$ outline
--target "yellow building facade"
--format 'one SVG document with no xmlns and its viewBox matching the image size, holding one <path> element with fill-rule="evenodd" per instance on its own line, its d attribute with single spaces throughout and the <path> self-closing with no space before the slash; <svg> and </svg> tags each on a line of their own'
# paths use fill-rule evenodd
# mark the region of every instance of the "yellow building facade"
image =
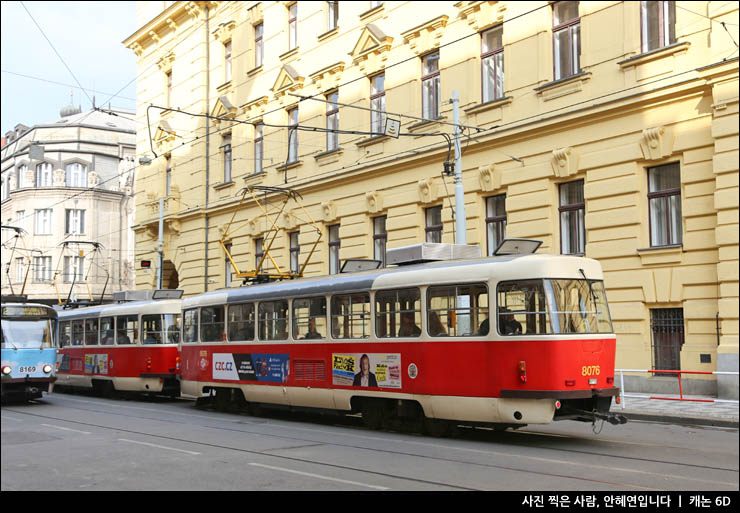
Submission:
<svg viewBox="0 0 740 513">
<path fill-rule="evenodd" d="M 152 259 L 154 269 L 137 269 L 136 288 L 157 287 L 160 207 L 163 224 L 162 286 L 183 288 L 187 295 L 240 284 L 219 241 L 223 240 L 240 270 L 253 269 L 267 246 L 275 262 L 265 259 L 268 269 L 301 269 L 320 234 L 321 238 L 304 270 L 306 275 L 330 274 L 344 259 L 383 257 L 382 250 L 428 241 L 459 242 L 455 227 L 455 177 L 443 174 L 445 161 L 454 161 L 454 93 L 458 94 L 462 186 L 464 191 L 465 239 L 488 255 L 501 237 L 542 239 L 541 252 L 576 254 L 599 260 L 605 271 L 607 292 L 618 342 L 617 368 L 738 371 L 738 10 L 735 2 L 192 2 L 138 2 L 139 30 L 123 42 L 138 55 L 137 176 L 136 252 L 140 259 Z M 684 376 L 684 390 L 737 398 L 738 375 Z M 675 386 L 676 379 L 634 372 L 627 377 L 627 389 L 654 390 Z M 283 205 L 282 196 L 263 187 L 280 187 L 300 194 Z M 386 119 L 400 121 L 399 137 L 385 134 Z M 265 217 L 250 193 L 240 202 L 246 186 L 254 191 L 271 216 Z"/>
</svg>

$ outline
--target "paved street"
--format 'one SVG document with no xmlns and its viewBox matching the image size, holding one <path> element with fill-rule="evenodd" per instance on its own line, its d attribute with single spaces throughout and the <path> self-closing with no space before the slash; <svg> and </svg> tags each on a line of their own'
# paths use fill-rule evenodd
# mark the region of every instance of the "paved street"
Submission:
<svg viewBox="0 0 740 513">
<path fill-rule="evenodd" d="M 191 401 L 142 401 L 112 400 L 82 395 L 54 394 L 35 404 L 5 405 L 2 410 L 2 490 L 184 490 L 415 491 L 509 490 L 532 491 L 572 490 L 642 492 L 664 490 L 738 491 L 738 429 L 733 428 L 632 421 L 624 425 L 578 423 L 569 421 L 499 433 L 488 430 L 462 428 L 454 438 L 435 438 L 406 433 L 370 431 L 351 421 L 337 422 L 293 415 L 253 416 L 197 410 Z"/>
</svg>

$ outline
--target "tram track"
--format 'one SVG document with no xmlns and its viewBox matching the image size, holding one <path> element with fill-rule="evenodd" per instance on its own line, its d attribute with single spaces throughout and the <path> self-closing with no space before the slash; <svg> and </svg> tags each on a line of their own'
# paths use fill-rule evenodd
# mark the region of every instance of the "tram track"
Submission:
<svg viewBox="0 0 740 513">
<path fill-rule="evenodd" d="M 228 420 L 234 426 L 226 426 L 200 422 L 199 419 L 222 420 L 213 416 L 154 409 L 143 406 L 113 404 L 128 409 L 126 413 L 106 411 L 98 407 L 106 404 L 94 400 L 63 398 L 68 402 L 84 402 L 92 405 L 86 406 L 64 404 L 66 408 L 108 415 L 117 415 L 151 421 L 190 425 L 197 419 L 196 425 L 201 428 L 271 437 L 292 442 L 298 445 L 266 450 L 250 450 L 231 444 L 219 444 L 179 437 L 92 423 L 17 409 L 2 408 L 6 412 L 75 424 L 79 427 L 103 429 L 175 442 L 195 445 L 200 447 L 231 451 L 314 465 L 421 484 L 473 491 L 478 489 L 460 485 L 371 470 L 366 468 L 280 454 L 279 451 L 288 451 L 299 447 L 323 445 L 365 451 L 381 452 L 390 456 L 421 458 L 429 462 L 448 463 L 471 465 L 481 468 L 533 474 L 551 478 L 563 478 L 580 482 L 606 485 L 641 490 L 659 490 L 630 481 L 655 473 L 632 468 L 608 465 L 609 469 L 634 479 L 623 479 L 618 482 L 593 478 L 594 470 L 603 470 L 607 464 L 592 464 L 542 456 L 531 456 L 496 450 L 454 446 L 431 440 L 404 440 L 399 442 L 409 446 L 449 450 L 471 454 L 471 459 L 458 456 L 451 458 L 404 450 L 393 450 L 387 447 L 370 447 L 357 443 L 340 443 L 336 440 L 328 441 L 311 437 L 289 436 L 274 432 L 279 423 L 261 419 L 245 421 L 232 419 Z M 507 436 L 514 444 L 567 454 L 572 453 L 597 458 L 608 458 L 675 467 L 716 471 L 737 475 L 739 470 L 680 462 L 553 447 L 543 442 L 552 442 L 552 437 L 542 433 L 526 433 L 527 437 L 541 437 L 534 440 L 537 445 L 525 444 L 511 437 L 520 438 L 524 433 L 491 434 L 497 438 Z M 525 466 L 506 465 L 473 461 L 472 456 L 515 457 L 529 463 L 550 464 L 579 470 L 580 475 L 532 469 Z M 696 483 L 724 484 L 735 487 L 738 481 L 719 483 L 716 479 L 709 480 L 660 472 L 667 478 L 685 480 Z M 184 420 L 153 418 L 142 413 L 131 413 L 133 409 L 187 417 L 189 423 Z M 388 438 L 369 434 L 343 433 L 346 437 L 357 437 L 364 440 L 389 442 Z M 473 441 L 492 441 L 476 430 L 466 435 L 463 439 Z M 286 429 L 307 431 L 315 435 L 327 432 L 318 429 L 287 425 Z M 344 420 L 338 426 L 354 428 L 357 424 Z M 268 425 L 272 432 L 266 433 L 258 428 Z M 565 437 L 574 440 L 580 437 Z M 663 447 L 655 443 L 653 447 Z"/>
</svg>

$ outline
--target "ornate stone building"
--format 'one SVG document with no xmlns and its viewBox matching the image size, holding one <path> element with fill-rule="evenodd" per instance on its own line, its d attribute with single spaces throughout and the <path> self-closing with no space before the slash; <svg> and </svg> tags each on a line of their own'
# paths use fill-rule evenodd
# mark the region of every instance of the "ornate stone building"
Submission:
<svg viewBox="0 0 740 513">
<path fill-rule="evenodd" d="M 136 250 L 156 254 L 160 197 L 164 203 L 164 282 L 192 293 L 238 285 L 219 240 L 224 239 L 240 269 L 253 268 L 269 242 L 277 266 L 302 265 L 317 237 L 309 217 L 320 223 L 321 240 L 305 274 L 335 273 L 338 260 L 382 257 L 384 249 L 426 241 L 455 241 L 453 178 L 443 175 L 453 133 L 453 91 L 459 95 L 466 240 L 490 253 L 502 236 L 542 239 L 544 252 L 585 255 L 602 262 L 618 342 L 617 367 L 631 369 L 738 370 L 738 9 L 731 2 L 139 2 L 140 28 L 123 42 L 139 57 L 137 152 L 154 159 L 137 177 Z M 253 201 L 238 206 L 244 186 L 288 187 L 302 195 L 307 215 L 290 203 L 277 219 L 277 238 Z M 737 377 L 689 379 L 695 390 L 737 396 Z M 667 379 L 646 374 L 629 377 L 628 388 L 660 389 Z M 154 271 L 137 271 L 137 288 L 155 286 Z M 400 137 L 385 135 L 386 118 L 400 121 Z"/>
<path fill-rule="evenodd" d="M 118 110 L 81 112 L 79 108 L 71 106 L 62 109 L 59 120 L 30 127 L 20 125 L 7 134 L 2 149 L 2 224 L 23 229 L 18 238 L 13 230 L 2 229 L 2 294 L 25 292 L 32 300 L 54 304 L 69 297 L 81 300 L 98 299 L 110 300 L 114 291 L 131 289 L 134 285 L 133 260 L 133 235 L 130 230 L 133 219 L 133 202 L 135 143 L 134 112 Z"/>
</svg>

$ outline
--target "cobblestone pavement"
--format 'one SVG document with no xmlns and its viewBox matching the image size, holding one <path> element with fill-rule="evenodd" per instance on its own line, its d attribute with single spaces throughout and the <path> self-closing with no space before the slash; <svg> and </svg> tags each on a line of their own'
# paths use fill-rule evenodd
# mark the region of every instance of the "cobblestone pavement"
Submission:
<svg viewBox="0 0 740 513">
<path fill-rule="evenodd" d="M 673 394 L 662 394 L 626 393 L 622 400 L 622 404 L 612 404 L 611 411 L 625 416 L 629 419 L 642 420 L 650 420 L 674 423 L 681 423 L 730 427 L 738 427 L 739 409 L 739 401 L 723 400 L 712 397 L 689 395 L 683 395 L 683 400 L 676 400 L 681 396 Z M 655 397 L 670 398 L 675 400 L 657 399 Z"/>
</svg>

